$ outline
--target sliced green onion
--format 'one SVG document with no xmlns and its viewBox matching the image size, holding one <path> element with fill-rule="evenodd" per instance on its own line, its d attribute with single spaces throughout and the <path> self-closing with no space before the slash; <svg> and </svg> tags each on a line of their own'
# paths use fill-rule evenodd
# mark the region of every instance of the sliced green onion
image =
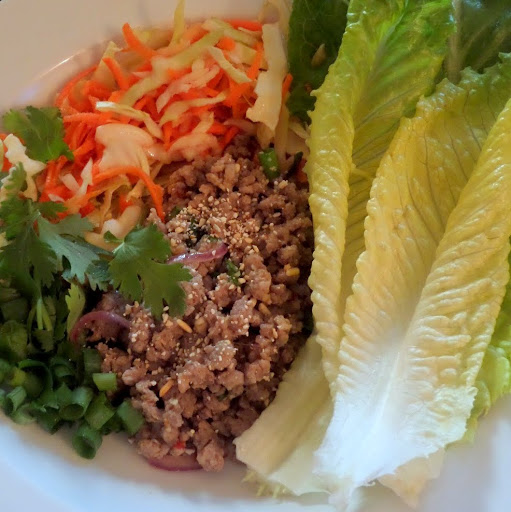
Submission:
<svg viewBox="0 0 511 512">
<path fill-rule="evenodd" d="M 18 362 L 18 368 L 26 373 L 25 381 L 23 385 L 27 391 L 29 397 L 34 398 L 40 396 L 44 392 L 50 392 L 53 388 L 53 380 L 49 369 L 47 365 L 40 361 L 28 359 Z"/>
<path fill-rule="evenodd" d="M 36 417 L 33 415 L 32 404 L 26 403 L 22 405 L 15 411 L 10 415 L 11 420 L 18 424 L 23 425 L 34 423 L 36 421 Z"/>
<path fill-rule="evenodd" d="M 26 377 L 26 372 L 16 366 L 11 368 L 11 371 L 9 376 L 7 382 L 11 387 L 16 387 L 21 386 L 24 384 Z"/>
<path fill-rule="evenodd" d="M 102 443 L 102 436 L 98 431 L 93 429 L 88 424 L 82 424 L 75 433 L 72 439 L 72 444 L 76 452 L 82 457 L 88 459 L 93 459 L 95 456 Z"/>
<path fill-rule="evenodd" d="M 44 388 L 43 382 L 39 377 L 32 373 L 26 372 L 26 377 L 22 385 L 27 393 L 28 397 L 34 399 L 41 395 Z"/>
<path fill-rule="evenodd" d="M 53 376 L 57 382 L 65 383 L 69 386 L 73 386 L 76 382 L 76 368 L 70 360 L 60 356 L 54 356 L 50 361 L 50 369 Z"/>
<path fill-rule="evenodd" d="M 5 397 L 4 408 L 4 412 L 10 417 L 23 403 L 27 397 L 27 394 L 25 390 L 22 386 L 18 386 L 11 390 Z"/>
<path fill-rule="evenodd" d="M 54 392 L 54 397 L 56 401 L 57 408 L 63 408 L 68 406 L 73 400 L 73 393 L 71 389 L 63 382 Z"/>
<path fill-rule="evenodd" d="M 0 359 L 0 385 L 4 380 L 11 372 L 11 366 L 9 362 L 3 359 Z"/>
<path fill-rule="evenodd" d="M 92 378 L 94 383 L 99 391 L 115 391 L 117 388 L 117 375 L 111 372 L 109 373 L 96 373 L 92 374 Z"/>
<path fill-rule="evenodd" d="M 89 426 L 96 430 L 100 431 L 114 416 L 115 415 L 115 411 L 108 403 L 106 396 L 102 393 L 94 399 L 88 408 L 85 415 L 85 419 Z"/>
<path fill-rule="evenodd" d="M 106 423 L 100 430 L 101 434 L 104 435 L 108 435 L 112 433 L 117 433 L 122 431 L 123 429 L 123 425 L 119 417 L 115 414 L 114 415 L 110 420 L 109 419 Z"/>
<path fill-rule="evenodd" d="M 84 371 L 85 375 L 92 375 L 93 373 L 97 373 L 101 372 L 102 357 L 96 349 L 87 348 L 83 350 L 83 355 Z"/>
<path fill-rule="evenodd" d="M 129 400 L 125 400 L 117 409 L 117 415 L 120 419 L 122 423 L 124 430 L 130 435 L 136 434 L 145 423 L 145 419 L 142 413 L 133 407 Z"/>
<path fill-rule="evenodd" d="M 35 413 L 38 425 L 42 427 L 47 433 L 53 434 L 57 432 L 64 423 L 58 412 L 54 410 L 47 410 L 43 412 L 39 412 Z"/>
<path fill-rule="evenodd" d="M 75 421 L 83 417 L 94 395 L 92 389 L 85 387 L 79 387 L 72 391 L 72 395 L 71 402 L 60 409 L 60 415 L 62 419 L 69 421 Z"/>
<path fill-rule="evenodd" d="M 277 156 L 274 148 L 269 148 L 258 153 L 258 157 L 261 165 L 266 176 L 270 180 L 277 179 L 280 175 L 280 171 Z"/>
</svg>

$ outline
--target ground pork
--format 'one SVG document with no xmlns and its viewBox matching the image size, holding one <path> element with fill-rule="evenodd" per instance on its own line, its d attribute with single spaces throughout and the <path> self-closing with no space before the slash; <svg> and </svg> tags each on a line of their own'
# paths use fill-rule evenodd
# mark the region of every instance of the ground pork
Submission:
<svg viewBox="0 0 511 512">
<path fill-rule="evenodd" d="M 125 305 L 120 298 L 107 293 L 98 306 L 99 310 L 124 308 L 124 315 L 131 320 L 131 329 L 122 343 L 111 341 L 113 333 L 97 327 L 90 340 L 102 340 L 97 347 L 103 357 L 103 371 L 116 371 L 122 388 L 131 395 L 133 405 L 143 412 L 147 423 L 134 439 L 140 453 L 149 458 L 195 452 L 198 462 L 207 470 L 219 471 L 223 467 L 225 457 L 233 453 L 231 441 L 249 427 L 273 398 L 279 383 L 306 336 L 304 329 L 310 316 L 310 291 L 306 284 L 312 257 L 312 225 L 307 203 L 307 189 L 293 178 L 292 172 L 273 181 L 267 179 L 257 160 L 258 147 L 254 140 L 240 137 L 220 158 L 198 161 L 170 169 L 164 177 L 166 222 L 161 222 L 153 211 L 149 217 L 168 238 L 173 255 L 211 251 L 223 243 L 229 250 L 224 258 L 200 264 L 190 264 L 191 281 L 182 285 L 186 294 L 186 311 L 182 319 L 171 318 L 166 311 L 160 322 L 139 304 Z"/>
</svg>

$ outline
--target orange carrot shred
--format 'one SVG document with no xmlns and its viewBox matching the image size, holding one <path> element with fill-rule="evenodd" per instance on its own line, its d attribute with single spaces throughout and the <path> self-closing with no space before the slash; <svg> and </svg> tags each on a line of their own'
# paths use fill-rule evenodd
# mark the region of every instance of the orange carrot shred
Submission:
<svg viewBox="0 0 511 512">
<path fill-rule="evenodd" d="M 237 29 L 242 28 L 251 31 L 259 32 L 262 31 L 262 23 L 250 20 L 238 19 L 228 19 L 224 20 Z"/>
<path fill-rule="evenodd" d="M 151 60 L 157 53 L 155 50 L 149 47 L 142 42 L 136 35 L 131 27 L 129 23 L 125 23 L 122 28 L 122 30 L 127 46 L 136 53 L 142 57 L 147 60 Z"/>
<path fill-rule="evenodd" d="M 238 133 L 240 130 L 239 128 L 235 126 L 231 126 L 227 131 L 225 134 L 221 143 L 222 151 L 223 151 L 232 140 Z"/>
<path fill-rule="evenodd" d="M 259 73 L 260 68 L 262 64 L 264 49 L 263 45 L 259 40 L 255 46 L 256 54 L 252 63 L 250 67 L 247 72 L 247 75 L 250 79 L 255 80 Z"/>
<path fill-rule="evenodd" d="M 88 76 L 96 70 L 97 66 L 94 65 L 78 74 L 66 83 L 57 97 L 55 101 L 55 105 L 59 107 L 63 104 L 64 100 L 68 97 L 72 89 L 83 79 Z"/>
<path fill-rule="evenodd" d="M 134 166 L 116 166 L 100 173 L 93 177 L 93 184 L 95 185 L 98 183 L 121 175 L 134 176 L 143 181 L 152 197 L 156 211 L 160 219 L 164 220 L 163 203 L 163 190 L 161 186 L 154 183 L 148 174 L 139 168 Z"/>
<path fill-rule="evenodd" d="M 111 119 L 111 115 L 108 113 L 101 113 L 81 112 L 83 113 L 74 114 L 63 117 L 64 123 L 78 123 L 82 122 L 88 124 L 86 125 L 98 126 L 107 122 Z"/>
<path fill-rule="evenodd" d="M 128 80 L 125 75 L 118 63 L 111 57 L 106 57 L 102 60 L 108 68 L 112 74 L 116 82 L 121 90 L 126 90 L 129 88 L 129 84 Z"/>
<path fill-rule="evenodd" d="M 236 42 L 231 38 L 225 36 L 220 39 L 221 40 L 217 43 L 217 47 L 223 50 L 227 51 L 231 51 L 235 49 Z"/>
<path fill-rule="evenodd" d="M 289 92 L 293 79 L 293 76 L 289 73 L 288 73 L 285 78 L 282 85 L 282 100 L 285 101 Z"/>
</svg>

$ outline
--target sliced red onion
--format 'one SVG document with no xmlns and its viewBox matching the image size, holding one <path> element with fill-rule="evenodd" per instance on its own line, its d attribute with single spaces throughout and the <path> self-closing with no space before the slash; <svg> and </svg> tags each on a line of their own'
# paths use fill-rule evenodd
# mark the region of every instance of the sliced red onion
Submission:
<svg viewBox="0 0 511 512">
<path fill-rule="evenodd" d="M 215 248 L 211 250 L 204 252 L 190 253 L 186 253 L 171 257 L 168 261 L 168 263 L 181 263 L 185 265 L 192 264 L 203 263 L 211 261 L 218 259 L 222 259 L 228 252 L 228 248 L 225 243 L 221 243 Z"/>
<path fill-rule="evenodd" d="M 75 324 L 70 333 L 70 341 L 77 341 L 80 332 L 90 324 L 99 321 L 118 324 L 117 325 L 121 328 L 129 329 L 131 324 L 129 320 L 115 313 L 108 311 L 93 311 L 82 316 Z"/>
<path fill-rule="evenodd" d="M 168 455 L 158 459 L 154 458 L 148 459 L 149 464 L 154 467 L 162 470 L 171 471 L 187 471 L 200 470 L 201 467 L 194 455 L 185 455 L 176 456 Z"/>
</svg>

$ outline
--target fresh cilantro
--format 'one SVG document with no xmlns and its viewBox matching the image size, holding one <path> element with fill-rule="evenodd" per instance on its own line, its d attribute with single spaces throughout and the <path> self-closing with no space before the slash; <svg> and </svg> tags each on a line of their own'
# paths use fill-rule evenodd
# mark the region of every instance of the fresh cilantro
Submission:
<svg viewBox="0 0 511 512">
<path fill-rule="evenodd" d="M 295 115 L 304 121 L 309 122 L 308 111 L 313 109 L 316 99 L 309 94 L 322 84 L 330 66 L 336 58 L 342 39 L 346 24 L 347 0 L 294 0 L 290 20 L 288 45 L 289 65 L 293 80 L 291 91 L 287 104 L 291 114 Z"/>
<path fill-rule="evenodd" d="M 84 241 L 81 237 L 83 233 L 89 231 L 92 227 L 89 221 L 77 215 L 71 215 L 56 223 L 51 223 L 43 217 L 38 221 L 39 231 L 39 236 L 42 242 L 46 243 L 56 254 L 59 267 L 59 270 L 65 269 L 64 276 L 69 280 L 76 278 L 80 283 L 84 282 L 89 267 L 91 263 L 99 259 L 99 249 Z M 66 267 L 65 262 L 70 266 Z"/>
<path fill-rule="evenodd" d="M 53 107 L 37 108 L 30 106 L 23 110 L 9 110 L 3 117 L 3 122 L 5 129 L 22 139 L 27 148 L 27 156 L 37 161 L 46 162 L 56 159 L 60 156 L 64 156 L 71 161 L 74 159 L 73 154 L 68 146 L 64 141 L 64 128 L 59 108 Z"/>
<path fill-rule="evenodd" d="M 114 244 L 118 244 L 122 243 L 122 239 L 119 238 L 109 231 L 108 231 L 104 234 L 103 238 L 105 242 Z"/>
<path fill-rule="evenodd" d="M 165 302 L 168 306 L 170 313 L 175 316 L 182 315 L 185 309 L 185 294 L 179 283 L 191 279 L 191 273 L 179 263 L 169 264 L 164 263 L 171 253 L 168 242 L 154 224 L 145 227 L 136 229 L 127 235 L 123 243 L 114 250 L 114 258 L 110 263 L 109 268 L 114 286 L 119 289 L 120 293 L 137 301 L 143 301 L 155 316 L 161 316 Z"/>
<path fill-rule="evenodd" d="M 69 313 L 68 313 L 66 325 L 67 332 L 71 332 L 74 325 L 82 315 L 85 306 L 86 300 L 85 294 L 82 287 L 73 283 L 72 283 L 65 297 L 65 301 Z"/>
<path fill-rule="evenodd" d="M 240 269 L 232 262 L 229 258 L 226 262 L 226 267 L 227 273 L 229 277 L 230 282 L 234 284 L 235 286 L 239 286 L 239 279 L 241 275 Z"/>
</svg>

